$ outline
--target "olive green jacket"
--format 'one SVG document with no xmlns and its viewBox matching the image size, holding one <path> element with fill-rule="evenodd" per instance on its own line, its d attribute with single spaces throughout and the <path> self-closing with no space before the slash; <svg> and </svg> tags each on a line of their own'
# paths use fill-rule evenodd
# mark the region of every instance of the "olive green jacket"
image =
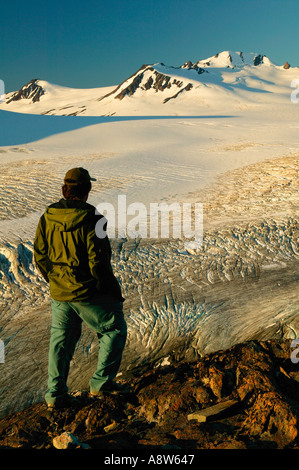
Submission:
<svg viewBox="0 0 299 470">
<path fill-rule="evenodd" d="M 41 273 L 50 286 L 50 294 L 53 299 L 59 301 L 83 301 L 89 299 L 97 293 L 110 295 L 118 300 L 123 301 L 119 284 L 113 273 L 111 265 L 111 249 L 108 237 L 100 238 L 96 235 L 96 224 L 102 219 L 100 223 L 105 222 L 104 226 L 106 230 L 106 221 L 101 214 L 97 214 L 94 206 L 78 200 L 62 200 L 49 206 L 39 220 L 34 243 L 34 255 L 35 261 Z"/>
</svg>

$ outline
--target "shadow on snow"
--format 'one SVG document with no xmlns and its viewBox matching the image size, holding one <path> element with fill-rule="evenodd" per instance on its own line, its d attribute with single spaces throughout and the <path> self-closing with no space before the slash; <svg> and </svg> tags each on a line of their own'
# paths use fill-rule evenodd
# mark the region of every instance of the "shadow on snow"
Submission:
<svg viewBox="0 0 299 470">
<path fill-rule="evenodd" d="M 235 116 L 220 115 L 184 116 L 105 116 L 61 116 L 28 114 L 12 112 L 0 110 L 0 146 L 5 146 L 20 145 L 32 142 L 57 134 L 70 131 L 97 124 L 127 121 L 160 120 L 189 119 L 216 119 L 231 118 Z"/>
</svg>

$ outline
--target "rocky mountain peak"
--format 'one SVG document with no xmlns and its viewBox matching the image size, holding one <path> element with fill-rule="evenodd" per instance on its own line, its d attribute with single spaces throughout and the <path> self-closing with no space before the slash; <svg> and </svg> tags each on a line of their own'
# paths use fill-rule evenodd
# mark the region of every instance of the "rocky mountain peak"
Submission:
<svg viewBox="0 0 299 470">
<path fill-rule="evenodd" d="M 223 52 L 217 53 L 213 56 L 206 59 L 201 59 L 197 61 L 196 65 L 204 68 L 208 67 L 223 68 L 232 68 L 240 66 L 248 65 L 252 65 L 256 66 L 265 63 L 270 63 L 269 59 L 265 55 L 253 53 L 248 53 L 228 51 L 221 51 Z"/>
<path fill-rule="evenodd" d="M 172 90 L 176 93 L 166 97 L 163 102 L 165 103 L 171 99 L 177 97 L 180 92 L 184 91 L 189 91 L 193 85 L 185 78 L 176 77 L 176 73 L 175 72 L 180 70 L 180 68 L 171 67 L 167 67 L 162 63 L 152 65 L 144 65 L 132 76 L 117 87 L 110 93 L 99 100 L 102 100 L 109 96 L 114 97 L 114 99 L 122 100 L 126 97 L 130 97 L 135 94 L 138 90 L 145 92 L 150 90 L 156 93 L 165 91 L 166 90 Z M 189 69 L 193 68 L 200 73 L 204 72 L 195 64 L 184 67 Z"/>
<path fill-rule="evenodd" d="M 34 103 L 40 100 L 40 98 L 45 92 L 42 86 L 38 84 L 39 80 L 40 79 L 34 79 L 22 87 L 19 91 L 15 92 L 7 101 L 7 105 L 8 104 L 13 101 L 18 101 L 22 99 L 31 99 L 33 103 Z"/>
</svg>

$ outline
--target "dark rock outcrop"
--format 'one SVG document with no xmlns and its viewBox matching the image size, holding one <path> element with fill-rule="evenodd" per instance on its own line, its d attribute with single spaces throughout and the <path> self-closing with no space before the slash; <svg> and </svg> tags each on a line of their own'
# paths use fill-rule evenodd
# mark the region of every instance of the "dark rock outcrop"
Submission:
<svg viewBox="0 0 299 470">
<path fill-rule="evenodd" d="M 34 79 L 22 87 L 19 91 L 15 93 L 7 100 L 7 104 L 8 104 L 13 101 L 18 101 L 22 99 L 31 99 L 33 103 L 39 101 L 41 96 L 44 95 L 45 92 L 42 86 L 38 85 L 38 79 Z"/>
<path fill-rule="evenodd" d="M 135 77 L 130 85 L 123 90 L 117 95 L 114 97 L 122 100 L 126 95 L 130 96 L 134 94 L 137 89 L 138 89 L 140 84 L 142 81 L 143 77 L 143 73 L 142 73 L 140 74 L 139 74 Z"/>
<path fill-rule="evenodd" d="M 186 63 L 181 66 L 181 68 L 190 70 L 191 69 L 195 70 L 199 73 L 197 74 L 207 73 L 209 72 L 197 65 L 198 64 L 192 63 L 190 60 L 186 62 Z"/>
<path fill-rule="evenodd" d="M 185 87 L 177 92 L 174 96 L 166 98 L 163 102 L 164 104 L 168 102 L 169 100 L 177 98 L 177 96 L 183 92 L 184 91 L 190 91 L 193 87 L 194 86 L 190 83 L 188 83 Z M 177 85 L 180 86 L 182 85 Z"/>
<path fill-rule="evenodd" d="M 257 66 L 263 63 L 263 57 L 265 56 L 263 56 L 259 54 L 260 55 L 255 56 L 253 61 L 253 65 Z"/>
<path fill-rule="evenodd" d="M 163 92 L 166 88 L 171 88 L 171 77 L 156 71 L 151 67 L 145 69 L 154 73 L 149 78 L 145 84 L 145 86 L 141 85 L 144 77 L 144 72 L 138 74 L 127 87 L 125 87 L 119 94 L 114 97 L 121 100 L 126 96 L 131 96 L 135 93 L 138 88 L 145 90 L 149 90 L 151 88 L 155 89 L 156 92 L 161 91 Z"/>
<path fill-rule="evenodd" d="M 239 344 L 229 349 L 210 354 L 193 363 L 169 361 L 168 365 L 158 367 L 155 363 L 132 371 L 124 380 L 131 383 L 132 393 L 126 397 L 108 396 L 102 399 L 90 399 L 87 391 L 73 392 L 79 399 L 75 407 L 50 413 L 42 402 L 23 411 L 0 420 L 0 448 L 21 448 L 50 449 L 56 446 L 99 449 L 149 449 L 299 449 L 298 429 L 299 407 L 299 366 L 291 361 L 291 340 L 281 342 L 271 340 L 263 342 L 255 341 Z M 230 401 L 234 405 L 202 422 L 190 419 L 190 414 L 211 407 L 225 409 L 225 401 Z"/>
</svg>

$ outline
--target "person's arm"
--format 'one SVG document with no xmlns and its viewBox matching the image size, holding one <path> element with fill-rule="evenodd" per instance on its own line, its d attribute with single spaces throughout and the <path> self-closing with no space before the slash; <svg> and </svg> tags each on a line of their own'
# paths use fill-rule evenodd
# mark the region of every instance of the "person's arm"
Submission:
<svg viewBox="0 0 299 470">
<path fill-rule="evenodd" d="M 105 279 L 108 273 L 111 269 L 110 264 L 111 250 L 109 241 L 106 233 L 107 227 L 107 222 L 105 218 L 97 217 L 93 222 L 88 228 L 86 240 L 88 257 L 89 266 L 91 274 L 95 279 L 97 283 L 98 288 L 102 287 L 103 283 L 105 283 Z"/>
<path fill-rule="evenodd" d="M 45 220 L 43 216 L 39 220 L 38 226 L 36 232 L 34 244 L 34 258 L 37 265 L 42 275 L 47 282 L 49 282 L 48 273 L 52 268 L 52 264 L 48 257 L 48 246 L 45 235 Z"/>
<path fill-rule="evenodd" d="M 116 298 L 122 302 L 125 300 L 122 295 L 119 283 L 114 275 L 111 263 L 111 248 L 109 239 L 106 232 L 107 228 L 107 221 L 104 217 L 100 215 L 89 229 L 87 237 L 87 247 L 89 263 L 89 267 L 92 275 L 96 281 L 96 288 L 99 293 L 105 294 L 109 294 Z"/>
</svg>

